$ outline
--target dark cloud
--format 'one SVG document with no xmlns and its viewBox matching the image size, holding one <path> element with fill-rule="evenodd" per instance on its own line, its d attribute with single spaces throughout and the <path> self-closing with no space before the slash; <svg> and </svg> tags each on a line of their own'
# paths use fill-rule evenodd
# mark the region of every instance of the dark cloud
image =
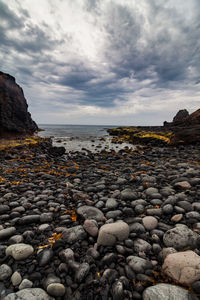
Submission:
<svg viewBox="0 0 200 300">
<path fill-rule="evenodd" d="M 61 103 L 75 103 L 79 105 L 90 105 L 108 108 L 116 106 L 116 100 L 123 104 L 132 97 L 141 97 L 145 100 L 154 96 L 155 90 L 163 89 L 170 90 L 185 90 L 185 83 L 198 87 L 200 75 L 200 42 L 199 38 L 200 26 L 200 15 L 198 1 L 192 0 L 191 12 L 187 10 L 186 4 L 172 4 L 171 0 L 163 2 L 158 0 L 144 0 L 140 3 L 117 1 L 86 0 L 82 6 L 82 13 L 79 18 L 88 16 L 87 20 L 90 26 L 98 29 L 103 38 L 102 49 L 99 45 L 99 57 L 94 58 L 94 63 L 90 61 L 90 52 L 85 57 L 81 48 L 73 34 L 60 24 L 56 11 L 58 5 L 66 1 L 47 1 L 51 18 L 55 18 L 58 35 L 54 34 L 54 29 L 52 23 L 47 21 L 48 18 L 37 23 L 32 20 L 30 11 L 24 8 L 19 0 L 16 10 L 10 8 L 5 0 L 0 2 L 0 57 L 2 70 L 18 77 L 20 82 L 30 90 L 32 84 L 40 86 L 41 90 L 48 85 L 51 90 L 46 99 L 56 96 L 55 88 L 60 89 L 58 98 Z M 73 2 L 79 9 L 78 0 Z M 78 32 L 82 25 L 76 24 Z"/>
</svg>

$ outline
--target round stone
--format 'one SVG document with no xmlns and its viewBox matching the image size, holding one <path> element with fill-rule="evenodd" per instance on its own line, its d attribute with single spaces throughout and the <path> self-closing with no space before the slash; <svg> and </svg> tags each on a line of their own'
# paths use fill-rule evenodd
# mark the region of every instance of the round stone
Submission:
<svg viewBox="0 0 200 300">
<path fill-rule="evenodd" d="M 52 295 L 53 296 L 59 297 L 64 295 L 65 293 L 65 288 L 63 284 L 59 283 L 52 283 L 48 285 L 47 290 L 48 294 Z"/>
<path fill-rule="evenodd" d="M 158 224 L 158 221 L 155 217 L 151 216 L 145 216 L 142 220 L 142 222 L 146 230 L 152 230 L 156 228 Z"/>
<path fill-rule="evenodd" d="M 24 279 L 19 286 L 19 290 L 26 289 L 27 288 L 31 288 L 33 286 L 33 282 L 27 279 Z"/>
<path fill-rule="evenodd" d="M 1 264 L 3 265 L 0 265 L 0 282 L 2 279 L 2 281 L 10 277 L 12 273 L 12 271 L 11 267 L 5 264 Z"/>
<path fill-rule="evenodd" d="M 98 232 L 98 228 L 96 224 L 95 225 L 95 221 L 89 220 L 85 220 L 83 226 L 83 227 L 85 230 L 87 232 L 92 236 L 94 237 L 97 236 Z"/>
<path fill-rule="evenodd" d="M 21 260 L 25 259 L 31 255 L 33 254 L 34 250 L 32 246 L 31 245 L 20 243 L 22 244 L 15 244 L 8 246 L 6 250 L 6 254 L 7 256 L 11 255 L 15 260 Z"/>
<path fill-rule="evenodd" d="M 11 277 L 11 281 L 14 287 L 15 286 L 16 286 L 20 284 L 22 280 L 21 274 L 17 271 L 15 271 Z"/>
<path fill-rule="evenodd" d="M 104 216 L 104 215 L 98 208 L 85 205 L 86 206 L 81 206 L 77 209 L 77 213 L 86 219 L 93 219 L 97 221 L 101 221 Z"/>
</svg>

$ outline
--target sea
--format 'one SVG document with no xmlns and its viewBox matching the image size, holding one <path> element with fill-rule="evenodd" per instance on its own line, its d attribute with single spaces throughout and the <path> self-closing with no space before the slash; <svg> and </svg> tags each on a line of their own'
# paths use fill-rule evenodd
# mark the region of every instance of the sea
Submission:
<svg viewBox="0 0 200 300">
<path fill-rule="evenodd" d="M 73 152 L 77 151 L 86 153 L 89 151 L 95 153 L 99 153 L 103 150 L 108 152 L 112 150 L 117 152 L 122 149 L 128 148 L 133 149 L 136 147 L 128 143 L 116 144 L 112 142 L 112 137 L 108 134 L 107 129 L 119 127 L 117 126 L 95 125 L 71 125 L 39 124 L 39 128 L 43 130 L 37 134 L 41 137 L 51 137 L 53 141 L 53 146 L 64 146 L 67 152 Z"/>
</svg>

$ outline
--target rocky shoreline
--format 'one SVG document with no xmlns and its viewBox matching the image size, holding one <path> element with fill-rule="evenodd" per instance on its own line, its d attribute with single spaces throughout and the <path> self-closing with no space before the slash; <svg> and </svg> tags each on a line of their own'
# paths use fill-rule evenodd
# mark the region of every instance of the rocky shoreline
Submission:
<svg viewBox="0 0 200 300">
<path fill-rule="evenodd" d="M 38 299 L 42 300 L 115 299 L 140 299 L 149 300 L 161 299 L 192 300 L 199 299 L 200 291 L 200 200 L 200 144 L 172 147 L 154 147 L 144 146 L 135 150 L 103 152 L 99 154 L 74 152 L 64 155 L 62 149 L 53 149 L 49 140 L 40 143 L 3 149 L 0 154 L 0 296 L 2 300 Z"/>
</svg>

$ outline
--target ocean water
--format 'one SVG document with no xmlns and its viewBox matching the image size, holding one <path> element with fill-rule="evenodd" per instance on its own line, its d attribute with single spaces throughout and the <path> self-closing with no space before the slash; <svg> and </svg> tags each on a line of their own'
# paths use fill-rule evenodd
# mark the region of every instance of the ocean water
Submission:
<svg viewBox="0 0 200 300">
<path fill-rule="evenodd" d="M 103 150 L 109 151 L 112 150 L 118 151 L 126 147 L 130 148 L 134 148 L 134 146 L 128 143 L 116 144 L 112 143 L 112 137 L 107 133 L 106 129 L 111 128 L 115 128 L 118 126 L 88 125 L 66 125 L 44 124 L 39 124 L 39 128 L 43 130 L 37 134 L 42 137 L 51 137 L 53 141 L 53 146 L 64 146 L 67 152 L 79 151 L 82 152 L 87 152 L 87 150 L 92 152 L 97 153 Z"/>
</svg>

